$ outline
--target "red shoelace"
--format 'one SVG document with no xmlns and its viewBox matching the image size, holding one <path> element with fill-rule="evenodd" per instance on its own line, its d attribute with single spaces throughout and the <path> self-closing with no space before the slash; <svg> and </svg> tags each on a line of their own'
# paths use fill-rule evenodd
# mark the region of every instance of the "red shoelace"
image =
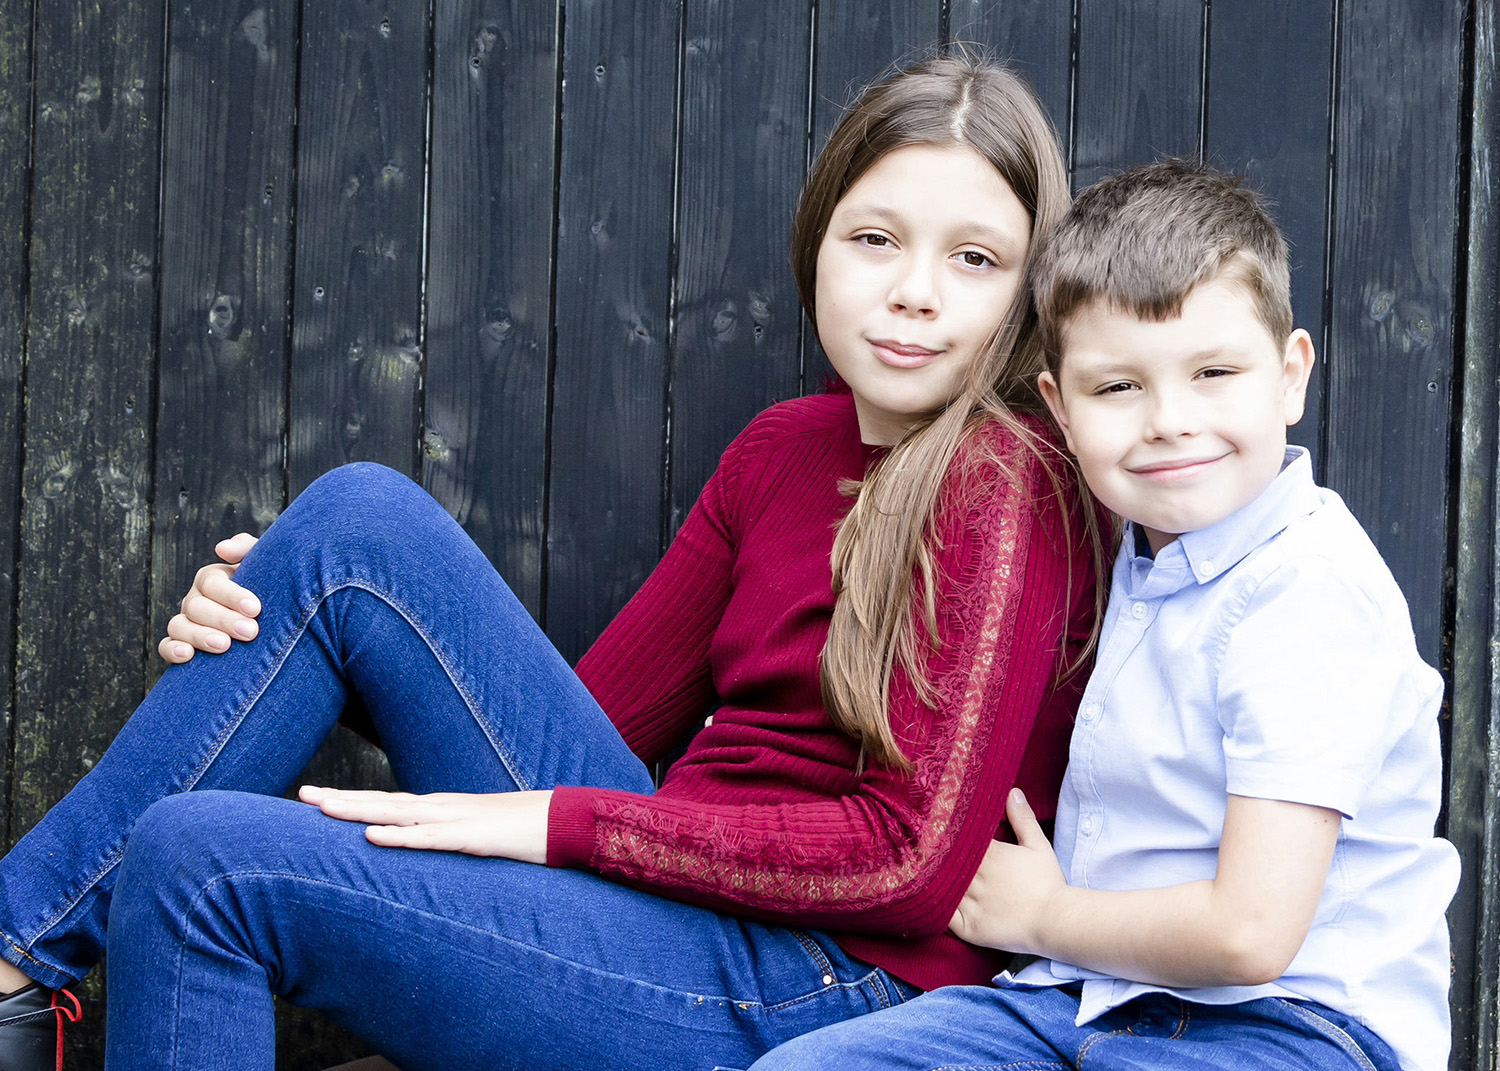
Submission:
<svg viewBox="0 0 1500 1071">
<path fill-rule="evenodd" d="M 64 1018 L 70 1022 L 78 1022 L 82 1013 L 81 1005 L 75 995 L 65 988 L 59 988 L 53 992 L 51 1006 L 57 1014 L 56 1070 L 62 1071 L 63 1061 L 63 1028 Z M 59 1003 L 59 996 L 65 997 L 72 1004 L 71 1008 Z"/>
</svg>

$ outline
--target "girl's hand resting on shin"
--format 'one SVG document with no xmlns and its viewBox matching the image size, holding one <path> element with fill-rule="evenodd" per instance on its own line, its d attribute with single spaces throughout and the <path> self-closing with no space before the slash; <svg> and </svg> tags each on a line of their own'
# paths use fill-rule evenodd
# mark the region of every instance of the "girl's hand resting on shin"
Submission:
<svg viewBox="0 0 1500 1071">
<path fill-rule="evenodd" d="M 955 935 L 972 944 L 1018 952 L 1036 952 L 1036 932 L 1059 893 L 1066 888 L 1066 880 L 1051 845 L 1022 792 L 1012 788 L 1007 801 L 1007 818 L 1019 842 L 1015 844 L 992 841 L 980 866 L 963 897 L 949 927 Z"/>
<path fill-rule="evenodd" d="M 217 654 L 228 650 L 233 640 L 251 640 L 259 633 L 255 619 L 262 607 L 254 594 L 234 582 L 232 578 L 239 564 L 258 540 L 246 532 L 218 542 L 214 550 L 224 562 L 207 565 L 198 571 L 191 587 L 182 600 L 179 612 L 169 622 L 166 635 L 157 646 L 160 657 L 169 663 L 180 664 L 191 660 L 195 650 Z"/>
<path fill-rule="evenodd" d="M 548 813 L 552 791 L 517 791 L 488 794 L 440 793 L 421 795 L 375 791 L 354 791 L 302 786 L 298 797 L 331 817 L 367 825 L 366 838 L 379 846 L 452 851 L 546 864 Z"/>
</svg>

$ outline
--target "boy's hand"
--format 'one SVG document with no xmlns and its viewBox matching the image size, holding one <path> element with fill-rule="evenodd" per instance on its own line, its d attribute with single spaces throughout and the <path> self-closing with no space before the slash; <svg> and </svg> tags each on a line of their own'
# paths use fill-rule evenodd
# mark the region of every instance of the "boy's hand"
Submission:
<svg viewBox="0 0 1500 1071">
<path fill-rule="evenodd" d="M 180 664 L 190 660 L 195 650 L 220 654 L 228 649 L 233 640 L 252 640 L 259 632 L 254 618 L 262 608 L 255 595 L 232 580 L 238 565 L 258 540 L 246 532 L 218 542 L 214 550 L 225 563 L 207 565 L 198 571 L 190 589 L 181 602 L 180 612 L 170 620 L 165 638 L 158 645 L 159 656 L 169 663 Z"/>
<path fill-rule="evenodd" d="M 973 943 L 1043 956 L 1116 977 L 1168 987 L 1251 986 L 1273 982 L 1286 971 L 1309 932 L 1336 848 L 1342 818 L 1339 812 L 1311 805 L 1228 795 L 1215 877 L 1156 888 L 1106 891 L 1067 885 L 1051 849 L 1020 793 L 1012 792 L 1006 813 L 1020 843 L 992 843 L 949 928 L 958 936 Z"/>
<path fill-rule="evenodd" d="M 1058 892 L 1066 887 L 1066 881 L 1051 845 L 1022 792 L 1012 788 L 1007 801 L 1007 818 L 1019 843 L 991 842 L 977 873 L 963 896 L 949 928 L 955 935 L 972 944 L 1021 952 L 1034 951 L 1037 923 L 1044 918 Z"/>
</svg>

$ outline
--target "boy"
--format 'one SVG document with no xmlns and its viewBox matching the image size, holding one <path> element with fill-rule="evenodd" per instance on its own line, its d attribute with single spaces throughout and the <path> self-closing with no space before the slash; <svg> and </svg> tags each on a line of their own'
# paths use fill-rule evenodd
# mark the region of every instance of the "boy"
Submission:
<svg viewBox="0 0 1500 1071">
<path fill-rule="evenodd" d="M 1093 673 L 1080 705 L 1056 825 L 1056 856 L 1018 791 L 1007 808 L 1019 844 L 993 844 L 951 927 L 963 939 L 1042 956 L 997 986 L 942 988 L 901 1007 L 807 1036 L 757 1062 L 756 1068 L 1170 1068 L 1443 1071 L 1449 1046 L 1446 908 L 1459 874 L 1454 848 L 1432 835 L 1442 784 L 1436 718 L 1443 684 L 1416 652 L 1405 601 L 1373 546 L 1337 496 L 1314 485 L 1306 451 L 1286 446 L 1285 428 L 1300 418 L 1314 351 L 1306 331 L 1292 330 L 1286 246 L 1255 195 L 1228 177 L 1172 160 L 1115 176 L 1084 192 L 1038 256 L 1033 283 L 1048 364 L 1039 385 L 1093 494 L 1126 521 Z"/>
</svg>

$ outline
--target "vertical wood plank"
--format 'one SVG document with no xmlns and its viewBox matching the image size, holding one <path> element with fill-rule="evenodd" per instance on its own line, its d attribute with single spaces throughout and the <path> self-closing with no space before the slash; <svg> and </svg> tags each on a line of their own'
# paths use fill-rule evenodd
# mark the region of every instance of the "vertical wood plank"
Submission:
<svg viewBox="0 0 1500 1071">
<path fill-rule="evenodd" d="M 1332 318 L 1324 370 L 1328 417 L 1326 472 L 1328 485 L 1343 495 L 1377 544 L 1410 602 L 1419 649 L 1430 663 L 1439 665 L 1448 539 L 1448 458 L 1452 407 L 1453 325 L 1458 142 L 1463 30 L 1458 6 L 1409 0 L 1372 0 L 1363 4 L 1341 4 L 1341 83 L 1338 93 L 1332 257 Z"/>
<path fill-rule="evenodd" d="M 787 255 L 791 220 L 804 171 L 810 31 L 805 0 L 694 0 L 687 11 L 678 223 L 677 311 L 671 382 L 671 532 L 681 523 L 730 439 L 762 408 L 800 393 L 799 348 L 802 314 Z"/>
<path fill-rule="evenodd" d="M 163 12 L 162 0 L 125 0 L 105 5 L 79 0 L 45 0 L 37 6 L 35 173 L 30 273 L 30 326 L 25 414 L 27 440 L 22 478 L 23 514 L 17 642 L 16 729 L 13 834 L 23 833 L 94 763 L 140 696 L 149 557 L 153 370 L 157 302 L 156 277 Z M 101 1063 L 102 1019 L 94 985 L 86 991 L 90 1023 L 70 1049 L 70 1064 L 86 1068 Z"/>
<path fill-rule="evenodd" d="M 819 152 L 845 109 L 867 85 L 890 72 L 898 65 L 921 57 L 941 44 L 942 4 L 937 0 L 820 0 L 816 5 L 816 52 L 814 68 L 813 149 Z"/>
<path fill-rule="evenodd" d="M 298 111 L 288 450 L 288 492 L 292 498 L 320 474 L 349 461 L 377 461 L 414 477 L 417 473 L 422 357 L 422 305 L 430 21 L 428 4 L 385 0 L 334 0 L 303 6 Z M 331 735 L 305 772 L 304 780 L 341 786 L 389 788 L 394 786 L 384 754 L 350 732 Z M 326 1041 L 304 1016 L 282 1013 L 280 1034 L 307 1033 L 307 1047 L 320 1050 Z"/>
<path fill-rule="evenodd" d="M 1080 0 L 1077 55 L 1077 100 L 1074 121 L 1073 183 L 1076 191 L 1111 173 L 1168 154 L 1192 154 L 1198 150 L 1203 56 L 1203 0 L 1166 0 L 1145 6 L 1129 0 Z"/>
<path fill-rule="evenodd" d="M 1264 193 L 1290 246 L 1294 324 L 1309 330 L 1321 358 L 1324 334 L 1324 257 L 1327 234 L 1327 183 L 1334 12 L 1334 0 L 1268 0 L 1260 5 L 1220 4 L 1211 8 L 1204 155 L 1211 163 L 1247 175 L 1249 184 Z M 1290 439 L 1314 450 L 1314 463 L 1321 463 L 1320 443 L 1323 368 L 1315 370 L 1303 421 L 1291 430 Z"/>
<path fill-rule="evenodd" d="M 816 5 L 812 117 L 812 156 L 820 152 L 843 113 L 865 87 L 904 64 L 935 51 L 941 43 L 942 0 L 820 0 Z M 835 375 L 811 328 L 804 334 L 803 393 L 816 392 Z"/>
<path fill-rule="evenodd" d="M 0 844 L 8 845 L 11 810 L 10 760 L 16 597 L 15 570 L 21 496 L 20 472 L 22 383 L 26 341 L 28 232 L 30 209 L 31 86 L 32 22 L 29 15 L 0 21 L 0 739 L 5 750 L 0 762 Z"/>
<path fill-rule="evenodd" d="M 421 372 L 421 298 L 425 186 L 429 4 L 402 0 L 329 0 L 304 6 L 297 154 L 297 216 L 289 446 L 290 485 L 293 496 L 324 471 L 351 460 L 377 461 L 415 475 L 420 414 L 416 395 Z"/>
<path fill-rule="evenodd" d="M 1071 148 L 1069 134 L 1071 119 L 1071 85 L 1072 17 L 1071 4 L 1048 0 L 949 0 L 949 39 L 956 44 L 969 43 L 1013 64 L 1027 79 L 1059 132 L 1065 153 Z"/>
<path fill-rule="evenodd" d="M 663 432 L 670 290 L 679 10 L 676 0 L 644 0 L 627 8 L 602 0 L 582 0 L 566 7 L 556 311 L 557 344 L 550 474 L 548 586 L 545 605 L 547 630 L 566 658 L 575 660 L 642 581 L 659 557 L 665 450 Z"/>
<path fill-rule="evenodd" d="M 287 323 L 291 259 L 292 140 L 296 102 L 297 6 L 293 0 L 180 0 L 172 5 L 163 175 L 162 280 L 156 472 L 157 499 L 149 641 L 162 635 L 197 567 L 212 559 L 212 543 L 239 530 L 262 532 L 283 506 Z M 151 678 L 158 676 L 164 664 L 148 653 Z"/>
<path fill-rule="evenodd" d="M 551 319 L 556 123 L 558 4 L 507 4 L 498 0 L 466 0 L 436 6 L 429 232 L 427 360 L 422 482 L 466 528 L 535 617 L 541 610 Z"/>
<path fill-rule="evenodd" d="M 1500 749 L 1500 661 L 1494 643 L 1500 635 L 1500 608 L 1495 581 L 1500 562 L 1500 516 L 1495 487 L 1500 458 L 1500 238 L 1496 168 L 1500 145 L 1499 70 L 1500 10 L 1493 4 L 1476 6 L 1470 60 L 1473 72 L 1469 130 L 1467 270 L 1456 513 L 1456 576 L 1446 837 L 1457 846 L 1462 864 L 1460 886 L 1448 913 L 1454 961 L 1452 1007 L 1454 1048 L 1450 1066 L 1456 1071 L 1494 1068 L 1500 1053 Z"/>
</svg>

